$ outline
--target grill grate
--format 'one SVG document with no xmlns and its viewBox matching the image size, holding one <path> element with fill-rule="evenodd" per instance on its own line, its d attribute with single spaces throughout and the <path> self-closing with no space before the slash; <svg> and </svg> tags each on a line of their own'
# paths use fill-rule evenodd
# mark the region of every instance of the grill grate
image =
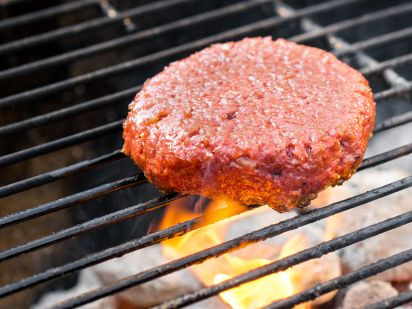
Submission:
<svg viewBox="0 0 412 309">
<path fill-rule="evenodd" d="M 62 101 L 64 94 L 80 87 L 95 89 L 92 83 L 109 81 L 114 78 L 144 80 L 153 73 L 148 67 L 158 70 L 167 63 L 214 43 L 254 35 L 286 36 L 296 42 L 328 48 L 341 59 L 354 62 L 368 79 L 381 79 L 386 86 L 374 92 L 378 107 L 391 99 L 409 99 L 412 83 L 400 68 L 412 64 L 412 53 L 403 53 L 382 61 L 372 53 L 379 47 L 385 47 L 412 36 L 412 25 L 356 42 L 347 42 L 339 33 L 376 22 L 383 24 L 401 15 L 412 12 L 412 3 L 397 1 L 390 5 L 384 1 L 374 10 L 324 25 L 320 16 L 372 4 L 367 0 L 329 0 L 294 8 L 285 1 L 263 0 L 217 2 L 198 11 L 194 8 L 202 1 L 190 0 L 166 0 L 150 2 L 122 10 L 116 6 L 123 1 L 57 1 L 58 5 L 0 20 L 0 34 L 19 28 L 66 16 L 85 9 L 96 9 L 100 15 L 95 18 L 0 44 L 0 56 L 12 59 L 15 53 L 22 54 L 46 44 L 68 40 L 81 36 L 92 36 L 103 27 L 120 28 L 120 35 L 88 44 L 75 42 L 67 45 L 65 50 L 52 55 L 42 54 L 14 65 L 5 65 L 0 72 L 0 82 L 7 82 L 63 68 L 106 53 L 121 51 L 125 47 L 132 48 L 140 44 L 152 44 L 176 33 L 185 32 L 197 27 L 207 27 L 212 24 L 258 12 L 258 18 L 245 19 L 244 24 L 234 23 L 212 33 L 194 34 L 178 43 L 172 43 L 162 48 L 141 52 L 135 57 L 68 76 L 54 82 L 53 79 L 10 93 L 6 90 L 0 101 L 0 108 L 9 112 L 35 106 L 20 118 L 0 123 L 0 136 L 10 141 L 19 136 L 103 109 L 118 110 L 141 88 L 125 82 L 125 89 L 113 88 L 99 90 L 99 97 L 77 98 L 64 106 L 56 105 L 54 101 Z M 223 243 L 211 248 L 145 271 L 56 305 L 52 308 L 72 308 L 156 279 L 189 266 L 337 214 L 412 186 L 412 176 L 319 209 L 315 209 Z M 320 244 L 218 284 L 198 290 L 162 304 L 159 308 L 176 308 L 197 302 L 244 283 L 323 255 L 412 222 L 412 212 L 408 212 Z M 186 222 L 96 251 L 70 262 L 55 266 L 0 287 L 0 297 L 5 297 L 102 262 L 182 234 L 207 224 L 204 215 Z M 80 235 L 151 213 L 187 196 L 169 193 L 99 216 L 10 248 L 0 251 L 0 263 Z M 106 196 L 117 191 L 140 187 L 147 182 L 141 172 L 99 184 L 76 193 L 67 194 L 61 198 L 0 217 L 0 230 Z M 14 149 L 0 156 L 0 167 L 10 172 L 14 165 L 23 164 L 42 156 L 119 133 L 123 119 L 112 119 L 75 132 L 65 133 L 57 138 L 20 149 Z M 11 181 L 0 187 L 0 198 L 18 196 L 32 189 L 61 180 L 87 176 L 87 172 L 108 168 L 109 164 L 118 165 L 124 157 L 117 146 L 87 159 L 32 176 L 25 172 L 24 179 Z M 412 249 L 384 259 L 347 274 L 271 304 L 267 308 L 287 308 L 349 285 L 388 269 L 412 260 Z M 359 170 L 370 168 L 412 153 L 412 142 L 363 160 Z M 387 118 L 375 125 L 375 134 L 412 122 L 412 111 Z M 159 24 L 145 26 L 139 20 L 154 14 L 162 14 L 187 9 L 190 13 Z M 411 293 L 407 292 L 384 302 L 377 303 L 369 308 L 390 308 L 412 301 Z M 0 4 L 0 9 L 7 11 L 7 7 L 18 6 L 20 1 L 14 0 Z M 240 214 L 240 210 L 233 209 L 232 215 Z"/>
</svg>

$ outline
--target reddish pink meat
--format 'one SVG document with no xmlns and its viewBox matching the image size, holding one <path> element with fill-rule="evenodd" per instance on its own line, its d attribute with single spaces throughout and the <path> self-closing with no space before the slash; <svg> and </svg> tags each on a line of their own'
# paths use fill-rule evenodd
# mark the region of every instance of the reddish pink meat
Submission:
<svg viewBox="0 0 412 309">
<path fill-rule="evenodd" d="M 148 80 L 129 107 L 130 111 L 124 126 L 124 152 L 134 160 L 151 182 L 164 191 L 175 191 L 212 197 L 223 196 L 232 198 L 246 204 L 267 204 L 279 211 L 305 205 L 327 186 L 339 184 L 350 177 L 360 163 L 373 127 L 375 115 L 375 103 L 367 81 L 360 73 L 339 60 L 328 52 L 279 39 L 273 42 L 270 38 L 249 38 L 241 41 L 214 45 L 180 61 L 172 63 L 159 74 Z"/>
</svg>

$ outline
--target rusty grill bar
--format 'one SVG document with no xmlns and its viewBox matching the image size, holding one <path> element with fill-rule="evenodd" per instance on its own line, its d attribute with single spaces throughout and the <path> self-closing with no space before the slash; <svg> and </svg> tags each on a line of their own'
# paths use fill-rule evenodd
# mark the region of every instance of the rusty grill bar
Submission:
<svg viewBox="0 0 412 309">
<path fill-rule="evenodd" d="M 382 77 L 390 87 L 376 93 L 375 98 L 379 106 L 389 99 L 398 98 L 408 99 L 412 88 L 412 83 L 395 69 L 412 63 L 412 53 L 397 56 L 382 62 L 372 58 L 367 51 L 412 37 L 412 26 L 351 44 L 340 38 L 338 33 L 373 22 L 382 22 L 412 11 L 412 3 L 403 3 L 324 26 L 314 22 L 313 16 L 368 2 L 367 0 L 332 0 L 295 9 L 281 1 L 271 0 L 238 1 L 143 30 L 132 20 L 146 15 L 159 13 L 199 1 L 191 0 L 161 0 L 122 11 L 107 1 L 91 0 L 66 3 L 0 21 L 0 32 L 42 21 L 57 15 L 72 13 L 87 7 L 100 9 L 101 16 L 84 22 L 0 44 L 0 56 L 7 56 L 50 42 L 83 34 L 91 34 L 102 26 L 123 25 L 124 35 L 112 39 L 36 60 L 0 71 L 0 82 L 37 73 L 110 51 L 114 51 L 179 30 L 187 29 L 246 12 L 264 5 L 273 4 L 273 16 L 255 21 L 169 48 L 52 83 L 42 85 L 0 98 L 0 109 L 7 111 L 20 106 L 48 104 L 43 99 L 63 92 L 76 86 L 107 79 L 159 63 L 169 62 L 216 42 L 238 39 L 245 36 L 264 34 L 280 26 L 298 22 L 302 31 L 293 35 L 288 39 L 308 44 L 316 39 L 325 39 L 338 57 L 344 60 L 349 56 L 355 57 L 360 65 L 360 71 L 369 78 Z M 238 249 L 348 210 L 412 186 L 412 176 L 327 206 L 313 210 L 222 243 L 216 246 L 131 276 L 108 286 L 94 290 L 56 305 L 52 308 L 73 308 L 152 280 L 206 260 Z M 239 285 L 323 255 L 412 222 L 412 211 L 320 244 L 223 282 L 163 303 L 159 308 L 177 308 L 202 300 Z M 0 287 L 0 297 L 7 296 L 59 277 L 180 235 L 205 225 L 204 215 L 186 222 L 87 255 L 74 261 L 44 271 Z M 184 195 L 170 193 L 78 224 L 0 252 L 0 263 L 30 252 L 103 227 L 125 221 L 167 206 L 170 202 L 185 199 Z M 116 106 L 119 102 L 130 99 L 142 86 L 117 91 L 72 105 L 0 125 L 0 135 L 5 138 L 105 107 Z M 0 229 L 24 222 L 128 188 L 138 186 L 147 182 L 141 172 L 133 176 L 125 177 L 24 210 L 0 217 Z M 348 285 L 412 260 L 412 249 L 384 259 L 347 274 L 271 304 L 266 308 L 287 308 Z M 65 148 L 102 137 L 120 130 L 123 118 L 111 122 L 0 156 L 0 167 L 4 168 Z M 13 195 L 117 162 L 125 158 L 119 149 L 109 153 L 10 183 L 0 187 L 0 198 Z M 412 142 L 363 160 L 359 170 L 370 168 L 412 153 Z M 412 110 L 377 123 L 374 131 L 379 139 L 379 132 L 412 122 Z M 412 301 L 411 291 L 371 306 L 367 308 L 390 308 Z M 1 5 L 18 4 L 16 0 Z M 240 213 L 234 210 L 233 215 Z"/>
</svg>

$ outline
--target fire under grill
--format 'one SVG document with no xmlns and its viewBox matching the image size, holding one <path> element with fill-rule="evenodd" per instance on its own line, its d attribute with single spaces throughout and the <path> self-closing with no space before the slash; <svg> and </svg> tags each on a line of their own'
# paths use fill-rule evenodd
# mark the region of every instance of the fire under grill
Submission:
<svg viewBox="0 0 412 309">
<path fill-rule="evenodd" d="M 397 132 L 412 122 L 412 107 L 410 99 L 412 88 L 412 4 L 408 1 L 378 1 L 356 0 L 307 1 L 241 0 L 216 1 L 210 0 L 106 1 L 102 0 L 62 1 L 0 0 L 0 94 L 1 199 L 0 236 L 0 301 L 28 306 L 41 294 L 55 285 L 64 289 L 75 281 L 79 271 L 134 251 L 154 245 L 212 223 L 200 212 L 197 217 L 160 230 L 147 233 L 150 223 L 175 202 L 194 198 L 174 193 L 159 194 L 121 153 L 121 126 L 127 111 L 127 105 L 146 79 L 158 72 L 167 64 L 213 43 L 239 39 L 246 36 L 271 35 L 326 49 L 358 69 L 367 77 L 374 89 L 378 115 L 373 142 L 387 139 L 386 132 Z M 412 187 L 412 175 L 323 207 L 301 210 L 291 217 L 221 243 L 215 246 L 151 268 L 61 302 L 52 304 L 53 308 L 71 308 L 92 302 L 214 258 L 303 227 Z M 412 222 L 412 210 L 355 231 L 340 235 L 217 284 L 201 288 L 162 303 L 158 308 L 177 308 L 196 303 L 243 284 L 325 255 L 405 225 Z M 289 308 L 381 273 L 412 260 L 412 247 L 405 251 L 394 254 L 270 304 L 267 308 Z M 406 162 L 412 151 L 412 141 L 365 157 L 358 171 L 376 169 L 378 165 Z M 373 304 L 368 308 L 392 308 L 412 301 L 412 290 L 406 290 L 389 299 Z M 224 215 L 235 216 L 250 209 L 234 209 Z"/>
</svg>

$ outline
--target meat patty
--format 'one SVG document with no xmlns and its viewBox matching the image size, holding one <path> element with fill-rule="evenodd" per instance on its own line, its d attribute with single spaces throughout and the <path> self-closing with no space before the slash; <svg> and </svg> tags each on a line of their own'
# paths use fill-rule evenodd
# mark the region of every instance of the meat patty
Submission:
<svg viewBox="0 0 412 309">
<path fill-rule="evenodd" d="M 129 107 L 129 113 L 124 125 L 124 152 L 143 170 L 148 180 L 162 190 L 201 195 L 208 197 L 228 197 L 247 205 L 256 204 L 267 204 L 281 212 L 292 208 L 305 206 L 322 190 L 329 186 L 341 183 L 352 175 L 361 161 L 374 125 L 375 105 L 367 80 L 357 71 L 339 60 L 328 52 L 279 39 L 274 41 L 268 38 L 248 38 L 241 41 L 213 45 L 182 60 L 172 63 L 160 73 L 146 82 Z"/>
</svg>

